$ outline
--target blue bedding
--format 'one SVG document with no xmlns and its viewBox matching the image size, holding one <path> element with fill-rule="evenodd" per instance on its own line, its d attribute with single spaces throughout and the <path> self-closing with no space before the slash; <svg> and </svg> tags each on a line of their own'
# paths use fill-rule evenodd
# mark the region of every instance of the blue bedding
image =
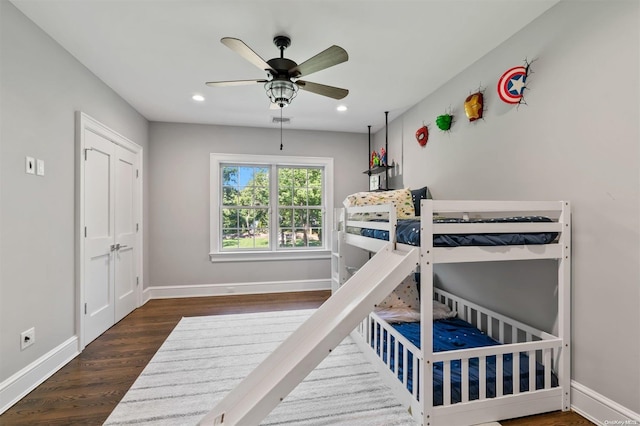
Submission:
<svg viewBox="0 0 640 426">
<path fill-rule="evenodd" d="M 434 352 L 499 345 L 500 343 L 488 336 L 472 325 L 458 318 L 433 321 L 433 342 Z M 438 362 L 433 365 L 433 406 L 443 405 L 443 362 Z M 461 402 L 461 360 L 451 362 L 451 403 Z M 469 400 L 475 400 L 479 398 L 479 358 L 472 358 L 469 362 Z M 496 356 L 488 356 L 486 360 L 486 397 L 491 398 L 496 396 Z M 420 348 L 420 323 L 401 323 L 391 325 L 417 347 Z M 505 354 L 503 358 L 503 394 L 513 394 L 513 363 L 511 354 Z M 527 355 L 520 353 L 520 392 L 529 391 L 529 363 Z M 378 345 L 375 349 L 378 354 L 382 353 L 383 361 L 387 360 L 387 338 L 391 338 L 392 348 L 395 339 L 384 332 L 383 339 L 378 338 Z M 536 389 L 542 389 L 544 385 L 544 366 L 536 362 Z M 410 354 L 407 365 L 409 376 L 407 387 L 410 392 L 413 388 L 412 377 L 413 363 L 412 357 Z M 403 365 L 403 360 L 399 359 L 397 376 L 402 381 Z M 552 387 L 558 386 L 557 377 L 552 374 Z M 391 365 L 393 366 L 394 355 L 392 351 L 391 355 Z M 420 390 L 418 390 L 418 399 L 420 399 Z"/>
<path fill-rule="evenodd" d="M 557 233 L 505 233 L 434 235 L 433 246 L 445 247 L 468 246 L 490 246 L 536 244 L 549 244 L 557 237 Z M 396 238 L 398 243 L 416 246 L 420 246 L 420 218 L 415 219 L 402 219 L 397 221 Z M 541 216 L 522 216 L 518 217 L 512 217 L 488 219 L 472 219 L 465 221 L 461 219 L 453 218 L 435 219 L 433 223 L 498 223 L 521 222 L 552 222 L 549 218 Z M 389 241 L 389 231 L 362 228 L 360 234 L 366 237 Z"/>
</svg>

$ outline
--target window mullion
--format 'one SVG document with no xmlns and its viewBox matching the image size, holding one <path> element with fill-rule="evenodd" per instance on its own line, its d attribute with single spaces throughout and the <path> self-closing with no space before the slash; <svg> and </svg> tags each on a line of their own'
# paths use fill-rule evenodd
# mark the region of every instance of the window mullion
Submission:
<svg viewBox="0 0 640 426">
<path fill-rule="evenodd" d="M 271 164 L 271 172 L 269 181 L 270 195 L 269 205 L 270 213 L 270 225 L 269 230 L 271 247 L 273 251 L 278 251 L 278 236 L 279 216 L 278 193 L 278 168 L 277 164 Z"/>
</svg>

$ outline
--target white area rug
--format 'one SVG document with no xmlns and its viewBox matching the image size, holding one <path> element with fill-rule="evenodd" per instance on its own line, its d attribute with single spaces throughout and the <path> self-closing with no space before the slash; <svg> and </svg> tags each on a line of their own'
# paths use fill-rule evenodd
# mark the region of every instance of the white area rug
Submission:
<svg viewBox="0 0 640 426">
<path fill-rule="evenodd" d="M 311 314 L 312 310 L 183 318 L 161 347 L 107 420 L 105 425 L 195 425 L 220 400 Z M 262 425 L 326 425 L 373 426 L 416 425 L 413 419 L 399 403 L 351 339 L 349 336 L 263 421 Z"/>
</svg>

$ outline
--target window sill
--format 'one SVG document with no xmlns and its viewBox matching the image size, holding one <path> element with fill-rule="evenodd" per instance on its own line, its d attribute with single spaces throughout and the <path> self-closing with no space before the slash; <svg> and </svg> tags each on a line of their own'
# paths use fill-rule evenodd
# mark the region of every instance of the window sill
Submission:
<svg viewBox="0 0 640 426">
<path fill-rule="evenodd" d="M 209 254 L 211 262 L 215 263 L 222 262 L 244 262 L 267 261 L 279 261 L 302 260 L 311 260 L 330 259 L 331 253 L 329 250 L 306 250 L 302 251 L 280 251 L 274 252 L 270 251 L 260 252 L 212 252 Z"/>
</svg>

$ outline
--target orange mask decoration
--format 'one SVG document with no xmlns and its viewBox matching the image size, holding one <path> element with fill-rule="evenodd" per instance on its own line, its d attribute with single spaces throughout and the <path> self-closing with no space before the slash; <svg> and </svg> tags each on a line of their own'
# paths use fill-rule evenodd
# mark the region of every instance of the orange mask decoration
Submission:
<svg viewBox="0 0 640 426">
<path fill-rule="evenodd" d="M 427 126 L 422 126 L 421 128 L 416 131 L 416 138 L 418 142 L 421 146 L 425 146 L 427 144 L 428 138 L 428 130 Z"/>
<path fill-rule="evenodd" d="M 483 110 L 483 95 L 481 92 L 477 92 L 468 96 L 464 102 L 464 106 L 465 112 L 470 121 L 474 121 L 478 119 L 482 118 Z"/>
</svg>

